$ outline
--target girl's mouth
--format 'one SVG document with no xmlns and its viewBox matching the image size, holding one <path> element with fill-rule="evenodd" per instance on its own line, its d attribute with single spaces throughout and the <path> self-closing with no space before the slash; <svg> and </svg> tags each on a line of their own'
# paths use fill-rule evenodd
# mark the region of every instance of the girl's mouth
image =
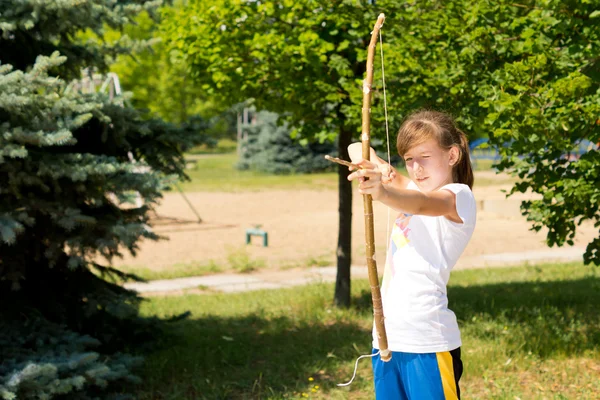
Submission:
<svg viewBox="0 0 600 400">
<path fill-rule="evenodd" d="M 427 179 L 429 178 L 427 177 L 423 177 L 425 178 L 417 178 L 417 179 L 418 182 L 422 182 L 426 180 Z"/>
</svg>

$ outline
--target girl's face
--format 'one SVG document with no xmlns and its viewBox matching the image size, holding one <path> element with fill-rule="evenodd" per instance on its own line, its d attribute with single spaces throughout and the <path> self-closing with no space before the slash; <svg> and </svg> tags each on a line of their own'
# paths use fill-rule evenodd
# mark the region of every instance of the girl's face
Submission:
<svg viewBox="0 0 600 400">
<path fill-rule="evenodd" d="M 425 142 L 410 148 L 404 155 L 407 170 L 411 180 L 413 180 L 422 192 L 428 192 L 436 190 L 445 185 L 453 182 L 453 167 L 458 159 L 458 150 L 455 146 L 448 150 L 441 148 L 436 139 L 432 138 Z"/>
</svg>

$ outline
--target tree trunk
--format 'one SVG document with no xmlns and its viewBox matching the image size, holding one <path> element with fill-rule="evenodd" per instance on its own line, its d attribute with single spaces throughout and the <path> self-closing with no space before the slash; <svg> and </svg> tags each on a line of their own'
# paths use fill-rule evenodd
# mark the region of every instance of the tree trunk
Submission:
<svg viewBox="0 0 600 400">
<path fill-rule="evenodd" d="M 339 225 L 337 251 L 337 274 L 334 298 L 335 305 L 343 307 L 349 307 L 350 303 L 351 277 L 350 278 L 351 255 L 351 238 L 352 216 L 352 183 L 346 179 L 349 174 L 348 166 L 338 165 L 339 205 Z M 351 133 L 346 128 L 342 126 L 340 132 L 338 143 L 338 149 L 339 157 L 346 160 L 349 159 L 347 148 L 351 142 Z"/>
</svg>

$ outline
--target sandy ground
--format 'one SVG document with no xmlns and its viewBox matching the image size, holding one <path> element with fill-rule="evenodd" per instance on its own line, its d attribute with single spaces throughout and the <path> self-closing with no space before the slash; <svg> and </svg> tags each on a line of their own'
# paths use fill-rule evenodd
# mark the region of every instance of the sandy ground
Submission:
<svg viewBox="0 0 600 400">
<path fill-rule="evenodd" d="M 126 256 L 123 260 L 116 260 L 115 266 L 124 265 L 158 270 L 191 263 L 203 265 L 213 263 L 226 269 L 231 266 L 231 259 L 241 259 L 245 258 L 262 263 L 268 268 L 283 268 L 307 266 L 316 260 L 334 265 L 338 230 L 338 212 L 337 191 L 311 191 L 307 190 L 275 191 L 232 193 L 190 193 L 186 195 L 202 218 L 203 223 L 170 223 L 166 220 L 158 220 L 153 229 L 159 234 L 168 236 L 169 240 L 143 242 L 137 257 Z M 528 197 L 524 194 L 506 199 L 501 190 L 511 186 L 488 186 L 479 188 L 473 190 L 479 206 L 477 224 L 473 238 L 463 254 L 463 259 L 484 255 L 546 249 L 544 232 L 536 233 L 529 230 L 530 225 L 519 212 L 520 199 Z M 352 264 L 364 264 L 364 226 L 362 198 L 355 192 L 353 202 L 352 233 Z M 197 219 L 183 198 L 178 192 L 166 195 L 157 211 L 159 216 L 180 218 L 189 221 Z M 379 266 L 384 262 L 388 214 L 387 207 L 374 202 L 376 255 Z M 262 247 L 262 238 L 254 237 L 250 246 L 245 246 L 245 230 L 259 223 L 269 236 L 269 247 Z M 584 247 L 593 238 L 598 236 L 598 231 L 590 224 L 580 227 L 575 246 Z M 488 178 L 493 177 L 494 173 L 477 173 Z M 392 211 L 390 220 L 395 217 Z"/>
</svg>

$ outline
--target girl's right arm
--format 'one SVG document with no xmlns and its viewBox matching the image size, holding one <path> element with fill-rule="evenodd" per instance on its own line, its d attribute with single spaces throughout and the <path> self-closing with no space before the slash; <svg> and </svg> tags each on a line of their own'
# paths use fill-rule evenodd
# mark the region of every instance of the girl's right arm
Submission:
<svg viewBox="0 0 600 400">
<path fill-rule="evenodd" d="M 373 148 L 370 148 L 370 161 L 377 164 L 381 167 L 390 167 L 393 178 L 391 182 L 384 184 L 386 188 L 405 189 L 408 185 L 410 183 L 410 179 L 398 173 L 396 169 L 381 158 L 377 156 Z M 350 159 L 354 163 L 362 159 L 362 142 L 356 142 L 348 146 L 348 151 Z"/>
</svg>

